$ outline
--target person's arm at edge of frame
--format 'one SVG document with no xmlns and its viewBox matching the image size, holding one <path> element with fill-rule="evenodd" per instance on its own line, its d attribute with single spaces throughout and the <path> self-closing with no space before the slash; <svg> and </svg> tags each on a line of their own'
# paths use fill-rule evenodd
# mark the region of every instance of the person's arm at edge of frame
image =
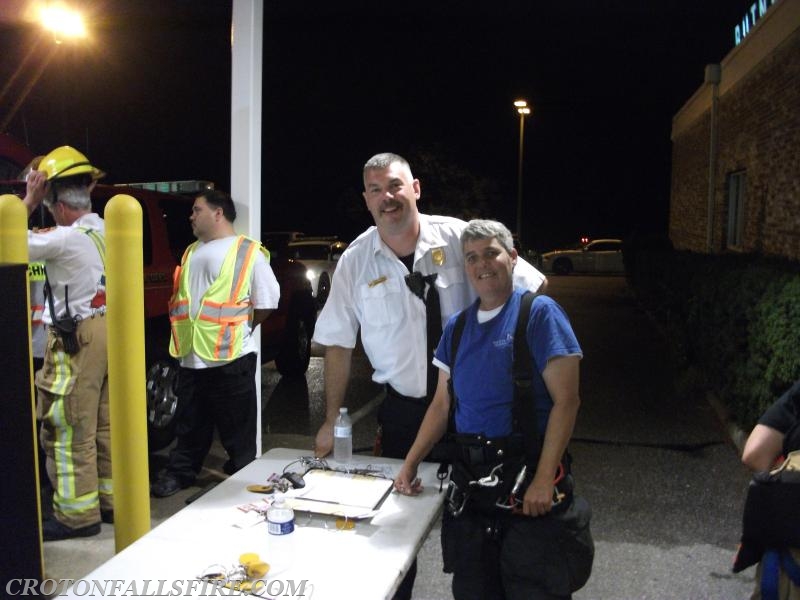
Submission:
<svg viewBox="0 0 800 600">
<path fill-rule="evenodd" d="M 553 478 L 571 437 L 580 405 L 579 390 L 579 356 L 562 356 L 550 359 L 542 373 L 544 381 L 553 402 L 545 432 L 542 450 L 533 480 L 525 492 L 523 503 L 523 514 L 530 516 L 539 516 L 551 511 L 553 500 Z"/>
<path fill-rule="evenodd" d="M 422 422 L 414 443 L 408 453 L 394 483 L 395 490 L 406 495 L 418 495 L 424 489 L 417 475 L 418 466 L 430 452 L 436 443 L 443 437 L 447 430 L 450 406 L 450 397 L 447 384 L 449 376 L 447 372 L 440 370 L 435 394 Z"/>
<path fill-rule="evenodd" d="M 353 349 L 334 345 L 326 346 L 324 364 L 324 383 L 326 403 L 326 420 L 320 427 L 315 438 L 314 451 L 316 457 L 324 457 L 331 453 L 333 446 L 333 430 L 335 422 L 339 414 L 339 409 L 343 404 L 350 377 L 352 353 Z"/>
<path fill-rule="evenodd" d="M 742 463 L 754 472 L 767 471 L 773 467 L 777 458 L 781 455 L 783 447 L 784 435 L 777 430 L 765 425 L 757 424 L 752 431 L 747 440 L 742 455 Z"/>
</svg>

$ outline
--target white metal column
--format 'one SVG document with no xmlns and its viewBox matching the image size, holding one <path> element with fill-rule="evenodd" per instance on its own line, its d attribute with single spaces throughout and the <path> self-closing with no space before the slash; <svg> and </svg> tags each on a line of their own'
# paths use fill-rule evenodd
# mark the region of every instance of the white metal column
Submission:
<svg viewBox="0 0 800 600">
<path fill-rule="evenodd" d="M 237 211 L 236 231 L 256 239 L 261 239 L 261 159 L 263 8 L 263 0 L 233 0 L 231 40 L 232 49 L 231 118 L 231 194 L 235 202 Z M 256 370 L 257 408 L 257 453 L 261 454 L 261 368 L 260 360 Z M 257 343 L 260 348 L 260 327 L 255 333 Z"/>
</svg>

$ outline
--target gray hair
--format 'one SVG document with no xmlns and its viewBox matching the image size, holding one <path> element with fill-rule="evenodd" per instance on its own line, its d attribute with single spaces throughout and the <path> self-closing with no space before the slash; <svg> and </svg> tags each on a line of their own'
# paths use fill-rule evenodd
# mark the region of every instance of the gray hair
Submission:
<svg viewBox="0 0 800 600">
<path fill-rule="evenodd" d="M 363 172 L 373 169 L 383 169 L 387 168 L 394 163 L 399 163 L 410 170 L 410 166 L 407 160 L 399 155 L 387 152 L 385 153 L 380 153 L 373 156 L 366 162 L 363 168 Z"/>
<path fill-rule="evenodd" d="M 91 200 L 89 182 L 92 181 L 84 176 L 67 178 L 60 180 L 52 180 L 51 187 L 43 201 L 46 207 L 51 207 L 58 201 L 74 209 L 91 210 Z"/>
<path fill-rule="evenodd" d="M 460 236 L 462 252 L 467 242 L 495 238 L 501 246 L 509 253 L 514 249 L 513 238 L 511 233 L 506 226 L 497 221 L 482 219 L 474 219 L 470 220 Z"/>
</svg>

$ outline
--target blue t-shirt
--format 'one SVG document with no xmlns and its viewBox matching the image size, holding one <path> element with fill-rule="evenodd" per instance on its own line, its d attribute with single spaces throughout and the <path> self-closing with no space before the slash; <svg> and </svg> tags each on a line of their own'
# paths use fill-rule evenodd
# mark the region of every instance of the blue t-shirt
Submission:
<svg viewBox="0 0 800 600">
<path fill-rule="evenodd" d="M 449 319 L 435 354 L 436 359 L 450 367 L 455 376 L 453 383 L 457 401 L 455 417 L 456 428 L 459 433 L 485 434 L 490 437 L 506 436 L 512 433 L 513 383 L 513 342 L 522 291 L 515 290 L 500 312 L 486 323 L 478 323 L 477 314 L 480 299 L 464 310 L 467 315 L 457 354 L 455 369 L 452 369 L 451 356 L 452 338 L 457 315 Z M 537 296 L 532 304 L 527 330 L 528 345 L 537 372 L 541 374 L 550 358 L 568 355 L 583 355 L 565 312 L 553 299 L 546 296 Z M 534 377 L 534 392 L 539 433 L 544 433 L 552 404 L 552 400 L 541 377 Z"/>
</svg>

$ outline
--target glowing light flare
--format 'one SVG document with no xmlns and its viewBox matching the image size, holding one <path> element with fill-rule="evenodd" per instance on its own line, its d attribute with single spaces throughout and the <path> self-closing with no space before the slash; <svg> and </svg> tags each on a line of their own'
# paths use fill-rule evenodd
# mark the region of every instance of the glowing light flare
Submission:
<svg viewBox="0 0 800 600">
<path fill-rule="evenodd" d="M 531 113 L 531 109 L 527 107 L 517 108 L 517 112 L 522 115 L 528 115 Z"/>
<path fill-rule="evenodd" d="M 61 43 L 61 38 L 87 38 L 87 32 L 84 20 L 82 14 L 77 11 L 61 5 L 48 5 L 41 8 L 39 14 L 39 19 L 43 27 L 53 33 L 56 43 Z"/>
</svg>

